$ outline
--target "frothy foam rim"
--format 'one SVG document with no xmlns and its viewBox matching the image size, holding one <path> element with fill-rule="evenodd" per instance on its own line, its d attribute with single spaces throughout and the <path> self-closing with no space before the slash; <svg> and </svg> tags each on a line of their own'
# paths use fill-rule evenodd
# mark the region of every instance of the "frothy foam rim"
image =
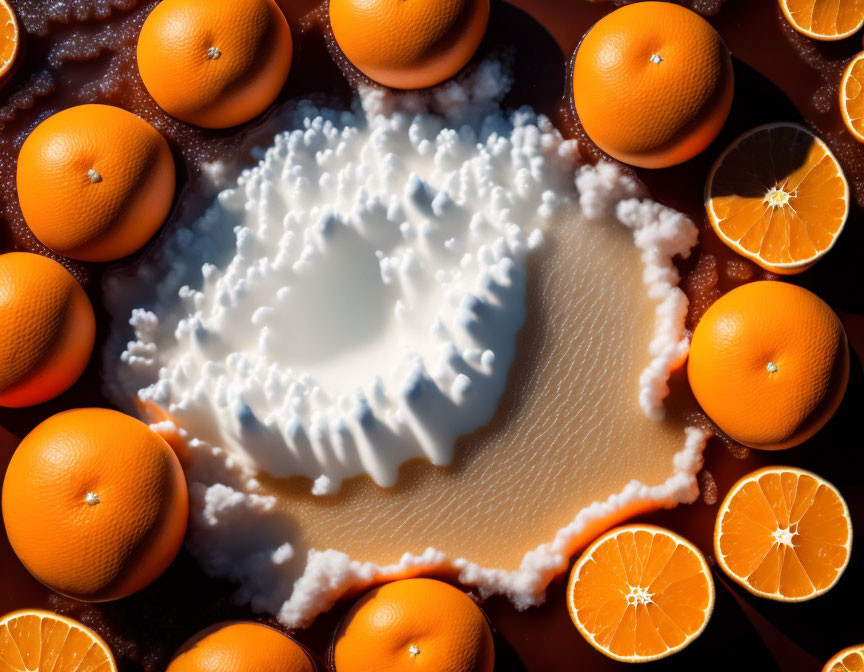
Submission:
<svg viewBox="0 0 864 672">
<path fill-rule="evenodd" d="M 222 517 L 246 516 L 251 512 L 266 513 L 276 509 L 276 498 L 241 492 L 221 483 L 210 487 L 197 481 L 189 484 L 194 519 L 187 544 L 206 572 L 238 581 L 237 601 L 250 604 L 254 610 L 272 612 L 288 627 L 305 627 L 349 592 L 388 580 L 428 573 L 455 572 L 460 583 L 476 588 L 481 598 L 504 594 L 520 610 L 543 603 L 548 584 L 567 569 L 570 557 L 598 531 L 641 511 L 694 502 L 699 492 L 696 475 L 702 466 L 702 454 L 709 434 L 695 427 L 686 427 L 683 448 L 673 456 L 673 473 L 665 482 L 651 487 L 634 479 L 620 491 L 579 511 L 571 522 L 557 532 L 554 539 L 526 553 L 517 571 L 487 568 L 430 547 L 420 555 L 404 554 L 398 563 L 383 566 L 354 560 L 341 551 L 309 549 L 302 576 L 277 589 L 259 590 L 252 572 L 239 568 L 235 558 L 215 547 L 207 532 Z M 639 404 L 647 417 L 662 420 L 671 371 L 684 363 L 690 342 L 684 327 L 689 301 L 678 285 L 681 279 L 672 259 L 676 256 L 687 257 L 698 240 L 698 230 L 685 215 L 648 199 L 644 187 L 615 164 L 601 161 L 595 166 L 583 165 L 575 175 L 581 213 L 583 217 L 615 219 L 632 231 L 644 265 L 643 276 L 650 298 L 656 300 L 654 334 L 649 347 L 651 360 L 640 376 Z M 361 91 L 360 99 L 367 114 L 388 114 L 397 109 L 432 112 L 458 124 L 499 104 L 512 79 L 505 65 L 492 59 L 434 91 L 432 97 L 412 93 L 395 98 L 377 90 Z M 280 565 L 294 558 L 294 549 L 287 543 L 255 560 L 266 566 Z M 563 141 L 569 148 L 575 141 Z"/>
</svg>

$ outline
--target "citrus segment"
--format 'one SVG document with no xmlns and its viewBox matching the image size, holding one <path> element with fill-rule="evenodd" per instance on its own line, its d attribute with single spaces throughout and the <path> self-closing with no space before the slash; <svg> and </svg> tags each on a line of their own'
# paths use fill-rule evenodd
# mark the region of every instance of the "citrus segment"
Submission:
<svg viewBox="0 0 864 672">
<path fill-rule="evenodd" d="M 83 261 L 104 262 L 124 257 L 138 250 L 153 236 L 168 215 L 175 190 L 175 169 L 172 154 L 166 141 L 153 126 L 130 112 L 109 105 L 81 105 L 61 111 L 40 123 L 22 144 L 17 163 L 17 189 L 23 215 L 32 232 L 43 244 L 61 254 Z"/>
<path fill-rule="evenodd" d="M 725 573 L 753 594 L 781 601 L 803 601 L 823 594 L 838 581 L 848 562 L 851 549 L 852 532 L 850 515 L 845 502 L 834 486 L 812 473 L 791 467 L 770 467 L 748 474 L 732 487 L 719 509 L 715 530 L 715 551 L 718 562 Z"/>
<path fill-rule="evenodd" d="M 861 672 L 864 668 L 864 644 L 859 644 L 842 650 L 833 656 L 825 665 L 822 672 Z"/>
<path fill-rule="evenodd" d="M 10 613 L 0 618 L 0 671 L 9 672 L 116 672 L 116 665 L 111 651 L 99 635 L 79 622 L 47 611 L 29 609 Z"/>
<path fill-rule="evenodd" d="M 200 672 L 204 671 L 233 672 L 315 672 L 315 668 L 303 648 L 289 637 L 270 627 L 252 622 L 228 622 L 214 625 L 198 633 L 183 644 L 169 665 L 166 672 Z"/>
<path fill-rule="evenodd" d="M 843 399 L 849 376 L 849 350 L 842 323 L 830 307 L 812 292 L 786 282 L 760 281 L 738 287 L 717 300 L 706 312 L 694 330 L 687 369 L 691 388 L 702 409 L 730 437 L 747 446 L 768 450 L 782 449 L 800 444 L 815 434 L 832 416 Z"/>
<path fill-rule="evenodd" d="M 686 540 L 667 530 L 649 525 L 633 524 L 611 530 L 594 542 L 581 556 L 571 572 L 567 596 L 570 615 L 577 628 L 590 644 L 609 657 L 626 662 L 641 662 L 662 658 L 683 649 L 703 631 L 713 610 L 714 588 L 707 563 L 698 549 Z"/>
<path fill-rule="evenodd" d="M 244 123 L 259 115 L 274 101 L 287 79 L 293 55 L 293 45 L 289 25 L 274 0 L 164 0 L 157 4 L 144 22 L 137 45 L 137 62 L 144 85 L 157 104 L 169 114 L 185 122 L 208 128 L 226 128 Z"/>
<path fill-rule="evenodd" d="M 144 423 L 117 411 L 96 408 L 67 411 L 50 417 L 30 432 L 21 442 L 9 463 L 2 489 L 2 514 L 11 547 L 27 569 L 38 579 L 54 590 L 80 600 L 105 600 L 122 598 L 147 586 L 159 576 L 174 559 L 183 541 L 188 515 L 188 498 L 183 470 L 169 445 Z"/>
<path fill-rule="evenodd" d="M 713 229 L 729 247 L 768 270 L 779 273 L 800 273 L 825 255 L 835 244 L 849 215 L 850 199 L 849 188 L 841 167 L 825 143 L 805 128 L 796 124 L 779 123 L 759 126 L 738 137 L 720 156 L 712 168 L 706 186 L 706 210 Z"/>
<path fill-rule="evenodd" d="M 727 48 L 713 27 L 696 13 L 673 3 L 647 1 L 624 6 L 610 13 L 595 24 L 584 37 L 574 59 L 573 82 L 574 106 L 585 132 L 604 152 L 621 161 L 645 168 L 661 168 L 686 161 L 701 152 L 713 141 L 725 122 L 731 107 L 734 86 L 731 59 Z"/>
<path fill-rule="evenodd" d="M 347 59 L 359 70 L 373 80 L 386 86 L 402 89 L 417 89 L 436 85 L 458 73 L 471 59 L 484 36 L 490 13 L 490 0 L 426 0 L 422 2 L 406 2 L 402 0 L 329 0 L 329 15 L 334 38 Z"/>
<path fill-rule="evenodd" d="M 85 292 L 72 275 L 60 264 L 43 256 L 24 252 L 14 252 L 0 255 L 0 406 L 22 407 L 47 401 L 68 389 L 84 371 L 92 351 L 95 337 L 95 321 L 93 309 Z"/>
<path fill-rule="evenodd" d="M 839 91 L 839 106 L 845 124 L 850 133 L 858 140 L 864 142 L 864 51 L 855 56 L 846 68 L 841 79 Z"/>
<path fill-rule="evenodd" d="M 409 668 L 418 672 L 492 672 L 494 665 L 494 646 L 491 632 L 484 614 L 467 595 L 446 583 L 429 579 L 407 579 L 386 584 L 369 592 L 350 610 L 336 634 L 333 655 L 335 672 L 365 672 L 373 669 L 379 672 L 400 672 Z"/>
<path fill-rule="evenodd" d="M 795 30 L 811 38 L 827 41 L 839 40 L 850 36 L 859 30 L 864 24 L 864 0 L 778 0 L 786 18 Z"/>
<path fill-rule="evenodd" d="M 20 47 L 20 39 L 17 19 L 14 12 L 6 0 L 0 0 L 0 84 L 10 73 L 15 63 Z"/>
</svg>

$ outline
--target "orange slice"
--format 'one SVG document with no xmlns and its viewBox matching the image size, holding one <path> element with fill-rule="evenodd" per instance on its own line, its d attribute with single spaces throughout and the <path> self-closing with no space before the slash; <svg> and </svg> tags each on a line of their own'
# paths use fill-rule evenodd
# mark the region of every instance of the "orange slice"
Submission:
<svg viewBox="0 0 864 672">
<path fill-rule="evenodd" d="M 857 32 L 864 24 L 864 0 L 779 0 L 781 8 L 786 18 L 797 32 L 818 40 L 831 41 L 843 39 Z"/>
<path fill-rule="evenodd" d="M 851 646 L 835 654 L 824 666 L 822 672 L 858 672 L 864 670 L 864 643 L 859 645 Z"/>
<path fill-rule="evenodd" d="M 770 271 L 785 274 L 801 272 L 821 258 L 833 247 L 843 228 L 849 213 L 850 201 L 849 187 L 840 165 L 825 143 L 801 125 L 787 123 L 774 123 L 757 127 L 738 137 L 717 159 L 708 177 L 705 196 L 708 218 L 718 236 L 732 249 Z"/>
<path fill-rule="evenodd" d="M 0 670 L 7 672 L 73 671 L 78 672 L 116 672 L 117 668 L 112 653 L 106 644 L 96 633 L 79 622 L 47 611 L 29 609 L 10 613 L 0 619 Z"/>
<path fill-rule="evenodd" d="M 20 44 L 19 30 L 17 20 L 14 12 L 6 0 L 0 0 L 0 83 L 10 73 L 17 56 Z"/>
<path fill-rule="evenodd" d="M 570 615 L 577 628 L 590 644 L 609 657 L 624 662 L 643 662 L 666 657 L 686 647 L 703 631 L 713 610 L 714 586 L 707 563 L 698 549 L 686 540 L 670 531 L 650 525 L 632 524 L 613 529 L 594 542 L 577 561 L 570 575 L 567 598 Z"/>
<path fill-rule="evenodd" d="M 749 474 L 735 484 L 720 507 L 715 528 L 715 550 L 718 563 L 727 575 L 753 594 L 784 602 L 796 602 L 811 599 L 826 592 L 839 580 L 849 560 L 852 537 L 851 519 L 847 505 L 835 487 L 815 474 L 793 467 L 768 467 Z"/>
<path fill-rule="evenodd" d="M 848 130 L 857 140 L 864 142 L 864 51 L 854 57 L 844 71 L 839 89 L 839 105 L 842 117 Z"/>
</svg>

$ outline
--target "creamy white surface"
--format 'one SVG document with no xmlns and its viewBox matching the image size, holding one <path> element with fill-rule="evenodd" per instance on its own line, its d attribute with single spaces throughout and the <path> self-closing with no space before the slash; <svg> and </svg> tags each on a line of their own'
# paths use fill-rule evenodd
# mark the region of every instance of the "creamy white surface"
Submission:
<svg viewBox="0 0 864 672">
<path fill-rule="evenodd" d="M 106 389 L 117 402 L 134 408 L 133 399 L 150 400 L 170 412 L 190 447 L 193 512 L 190 545 L 208 571 L 240 582 L 239 598 L 293 626 L 306 624 L 348 589 L 390 576 L 448 566 L 484 594 L 503 593 L 521 607 L 540 602 L 548 581 L 566 568 L 568 543 L 593 521 L 641 501 L 667 506 L 694 499 L 705 435 L 690 429 L 665 482 L 649 486 L 638 481 L 583 510 L 553 539 L 527 554 L 517 572 L 487 567 L 431 549 L 390 566 L 379 566 L 331 549 L 312 549 L 300 559 L 290 539 L 261 548 L 256 530 L 274 525 L 276 500 L 256 492 L 255 470 L 309 476 L 318 494 L 334 493 L 342 478 L 365 471 L 383 486 L 393 483 L 400 462 L 414 455 L 447 464 L 456 436 L 487 423 L 501 394 L 516 335 L 524 317 L 524 260 L 530 249 L 540 247 L 543 231 L 560 224 L 557 209 L 578 209 L 582 217 L 630 227 L 643 258 L 645 290 L 657 304 L 650 363 L 634 392 L 647 416 L 661 419 L 670 370 L 686 356 L 686 297 L 678 288 L 673 255 L 687 255 L 696 241 L 696 228 L 682 215 L 645 199 L 641 186 L 609 164 L 581 166 L 577 147 L 529 109 L 505 114 L 497 103 L 510 84 L 498 64 L 490 61 L 464 80 L 441 87 L 430 98 L 365 93 L 362 107 L 343 113 L 302 104 L 285 120 L 286 134 L 199 220 L 178 226 L 132 273 L 117 273 L 106 278 L 106 299 L 116 323 L 105 355 Z M 418 415 L 403 393 L 420 360 L 435 398 L 446 402 Z M 485 315 L 465 315 L 468 294 L 487 299 Z M 392 431 L 372 441 L 361 420 L 371 413 L 377 426 Z M 413 292 L 411 268 L 414 262 L 426 265 Z M 316 179 L 299 185 L 291 172 L 298 167 Z M 253 431 L 242 427 L 250 412 L 256 416 Z M 478 211 L 486 225 L 471 227 Z M 388 394 L 378 396 L 376 374 Z M 403 222 L 417 235 L 405 238 Z M 402 266 L 409 249 L 415 261 Z M 215 336 L 225 348 L 205 342 Z M 331 282 L 345 293 L 321 286 Z M 202 326 L 209 336 L 195 338 Z"/>
</svg>

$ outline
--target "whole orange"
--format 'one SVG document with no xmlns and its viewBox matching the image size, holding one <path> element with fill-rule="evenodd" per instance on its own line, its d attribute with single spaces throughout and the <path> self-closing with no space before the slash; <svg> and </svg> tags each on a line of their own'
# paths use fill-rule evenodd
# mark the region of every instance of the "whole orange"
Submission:
<svg viewBox="0 0 864 672">
<path fill-rule="evenodd" d="M 662 168 L 683 162 L 702 152 L 715 138 L 725 122 L 731 107 L 734 85 L 731 59 L 725 44 L 711 25 L 697 14 L 677 4 L 649 1 L 624 6 L 610 13 L 595 24 L 584 37 L 574 59 L 573 82 L 574 106 L 586 133 L 604 152 L 621 161 L 644 168 Z"/>
<path fill-rule="evenodd" d="M 782 449 L 800 444 L 817 432 L 830 418 L 842 400 L 849 377 L 849 353 L 845 332 L 837 316 L 825 302 L 806 289 L 784 282 L 760 281 L 738 287 L 717 300 L 704 315 L 694 331 L 688 365 L 688 376 L 693 393 L 705 412 L 730 437 L 748 446 L 763 449 Z"/>
<path fill-rule="evenodd" d="M 47 401 L 68 389 L 84 371 L 92 351 L 95 337 L 95 320 L 92 306 L 82 287 L 61 264 L 40 255 L 21 252 L 0 254 L 0 406 L 13 407 L 27 406 Z"/>
<path fill-rule="evenodd" d="M 185 122 L 208 128 L 226 128 L 244 123 L 260 114 L 274 101 L 287 79 L 293 55 L 293 46 L 290 29 L 282 12 L 273 0 L 161 0 L 147 18 L 141 30 L 137 47 L 137 61 L 143 83 L 157 104 L 169 114 Z"/>
<path fill-rule="evenodd" d="M 419 672 L 492 672 L 494 665 L 494 648 L 492 635 L 484 614 L 466 594 L 443 582 L 421 578 L 394 581 L 368 592 L 347 614 L 336 635 L 333 653 L 335 672 L 399 672 L 409 669 Z"/>
<path fill-rule="evenodd" d="M 289 637 L 270 627 L 252 622 L 228 622 L 214 625 L 196 634 L 181 647 L 169 665 L 166 672 L 314 672 L 315 668 L 302 647 Z"/>
<path fill-rule="evenodd" d="M 23 215 L 34 235 L 46 246 L 65 256 L 85 261 L 104 262 L 127 256 L 142 247 L 162 225 L 170 209 L 175 189 L 175 166 L 167 142 L 153 126 L 130 112 L 112 106 L 91 104 L 66 109 L 46 119 L 35 128 L 22 145 L 17 163 L 17 189 Z"/>
<path fill-rule="evenodd" d="M 329 11 L 333 35 L 339 47 L 350 62 L 371 79 L 386 86 L 402 89 L 418 89 L 436 85 L 458 73 L 472 58 L 484 36 L 489 18 L 489 0 L 425 0 L 410 2 L 403 0 L 330 0 Z"/>
<path fill-rule="evenodd" d="M 123 598 L 143 588 L 160 576 L 173 560 L 182 545 L 188 518 L 188 494 L 183 470 L 168 444 L 146 425 L 130 416 L 109 409 L 89 408 L 68 411 L 54 415 L 37 426 L 21 441 L 10 462 L 2 488 L 2 513 L 10 544 L 26 568 L 40 581 L 55 591 L 80 600 L 100 601 Z"/>
</svg>

